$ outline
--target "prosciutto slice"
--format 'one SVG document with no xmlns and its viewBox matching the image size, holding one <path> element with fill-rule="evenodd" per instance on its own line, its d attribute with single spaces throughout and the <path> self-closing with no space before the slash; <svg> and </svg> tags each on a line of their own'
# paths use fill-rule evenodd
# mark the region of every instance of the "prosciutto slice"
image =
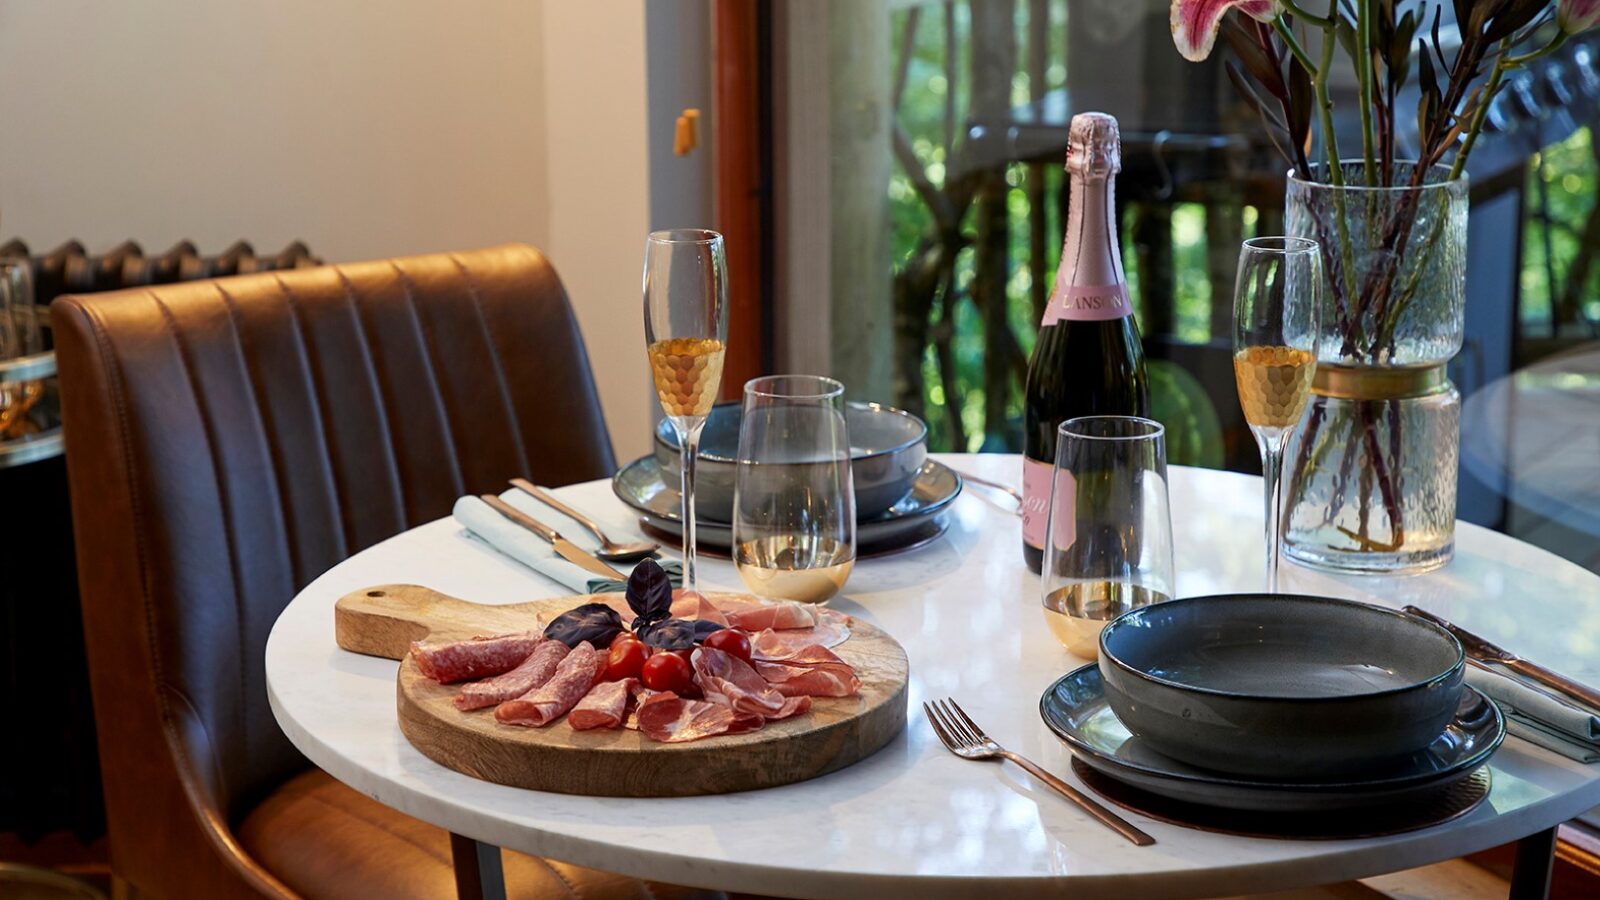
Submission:
<svg viewBox="0 0 1600 900">
<path fill-rule="evenodd" d="M 626 719 L 627 706 L 631 694 L 639 683 L 637 679 L 629 678 L 618 681 L 604 682 L 595 685 L 571 711 L 568 715 L 568 723 L 574 730 L 613 729 L 621 727 Z"/>
<path fill-rule="evenodd" d="M 844 624 L 825 621 L 807 629 L 792 629 L 778 630 L 770 628 L 751 635 L 752 657 L 757 660 L 783 661 L 813 646 L 832 647 L 844 642 L 849 636 L 849 629 Z"/>
<path fill-rule="evenodd" d="M 670 610 L 671 616 L 675 618 L 693 620 L 705 620 L 726 626 L 732 624 L 720 608 L 702 594 L 679 589 L 675 594 Z"/>
<path fill-rule="evenodd" d="M 708 701 L 728 706 L 737 714 L 762 717 L 769 720 L 782 719 L 807 711 L 812 704 L 809 696 L 786 696 L 774 688 L 747 662 L 723 651 L 703 646 L 694 651 L 691 658 L 696 680 Z"/>
<path fill-rule="evenodd" d="M 542 640 L 520 665 L 498 676 L 464 685 L 453 701 L 458 710 L 473 710 L 495 705 L 521 696 L 545 684 L 553 675 L 559 663 L 570 652 L 564 643 L 553 640 Z"/>
<path fill-rule="evenodd" d="M 600 654 L 587 642 L 581 642 L 559 662 L 552 677 L 544 684 L 521 697 L 501 703 L 495 709 L 495 718 L 502 723 L 540 727 L 555 721 L 574 707 L 592 688 L 596 679 L 596 656 Z"/>
<path fill-rule="evenodd" d="M 853 668 L 830 650 L 819 645 L 806 648 L 780 662 L 754 661 L 754 668 L 776 691 L 786 696 L 841 697 L 852 696 L 859 692 L 862 683 Z"/>
<path fill-rule="evenodd" d="M 766 605 L 751 605 L 726 613 L 727 623 L 733 627 L 753 633 L 769 629 L 787 629 L 810 628 L 818 624 L 819 619 L 811 606 L 789 601 Z"/>
<path fill-rule="evenodd" d="M 448 642 L 412 642 L 410 654 L 423 675 L 441 683 L 475 680 L 508 672 L 526 660 L 542 639 L 536 631 L 503 635 L 475 637 L 469 640 Z"/>
<path fill-rule="evenodd" d="M 671 692 L 652 693 L 643 700 L 634 717 L 639 731 L 653 740 L 660 742 L 685 742 L 723 734 L 735 734 L 760 728 L 765 720 L 763 716 L 742 714 L 723 704 L 706 700 L 690 700 L 682 698 Z"/>
</svg>

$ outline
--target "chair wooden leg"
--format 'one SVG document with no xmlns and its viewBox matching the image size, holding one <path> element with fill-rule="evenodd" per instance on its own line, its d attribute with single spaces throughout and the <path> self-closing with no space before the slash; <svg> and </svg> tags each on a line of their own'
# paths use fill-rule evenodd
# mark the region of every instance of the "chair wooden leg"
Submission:
<svg viewBox="0 0 1600 900">
<path fill-rule="evenodd" d="M 462 900 L 505 900 L 506 890 L 500 848 L 452 832 L 450 836 L 458 896 Z"/>
<path fill-rule="evenodd" d="M 1510 900 L 1546 900 L 1549 895 L 1557 835 L 1557 828 L 1551 828 L 1526 837 L 1518 842 L 1509 893 Z"/>
</svg>

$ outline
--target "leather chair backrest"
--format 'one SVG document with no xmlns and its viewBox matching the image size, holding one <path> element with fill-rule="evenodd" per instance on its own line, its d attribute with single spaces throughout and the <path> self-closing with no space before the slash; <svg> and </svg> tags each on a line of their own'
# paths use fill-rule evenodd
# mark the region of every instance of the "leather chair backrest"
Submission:
<svg viewBox="0 0 1600 900">
<path fill-rule="evenodd" d="M 501 489 L 514 474 L 557 485 L 611 474 L 614 458 L 579 331 L 555 270 L 530 246 L 512 245 L 480 251 L 296 270 L 62 298 L 51 307 L 59 361 L 79 568 L 114 865 L 137 885 L 161 866 L 196 866 L 200 840 L 227 856 L 232 845 L 228 826 L 305 763 L 281 733 L 268 707 L 262 658 L 269 631 L 284 606 L 309 581 L 350 554 L 409 527 L 447 514 L 458 495 Z"/>
</svg>

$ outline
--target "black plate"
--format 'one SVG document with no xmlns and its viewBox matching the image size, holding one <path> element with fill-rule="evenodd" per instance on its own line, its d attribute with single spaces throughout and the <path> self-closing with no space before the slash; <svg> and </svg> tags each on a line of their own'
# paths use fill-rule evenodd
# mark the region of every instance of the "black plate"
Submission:
<svg viewBox="0 0 1600 900">
<path fill-rule="evenodd" d="M 963 489 L 962 479 L 953 469 L 933 460 L 926 460 L 911 492 L 883 514 L 857 523 L 858 555 L 867 555 L 863 547 L 903 549 L 905 545 L 925 541 L 945 529 L 940 514 L 951 505 Z M 638 512 L 648 525 L 657 531 L 676 536 L 681 532 L 680 493 L 676 485 L 664 482 L 659 462 L 652 456 L 646 456 L 624 465 L 613 478 L 613 491 L 620 500 Z M 698 518 L 697 540 L 705 546 L 727 550 L 732 545 L 732 526 L 728 523 L 709 520 L 701 513 Z"/>
<path fill-rule="evenodd" d="M 1422 796 L 1469 775 L 1490 757 L 1505 737 L 1505 726 L 1497 706 L 1471 687 L 1464 690 L 1456 717 L 1433 743 L 1399 766 L 1370 776 L 1322 781 L 1253 780 L 1197 768 L 1159 754 L 1127 731 L 1106 703 L 1097 666 L 1092 663 L 1067 674 L 1050 686 L 1041 698 L 1040 713 L 1047 726 L 1072 749 L 1077 759 L 1104 775 L 1149 792 L 1184 802 L 1235 809 L 1281 812 L 1318 812 L 1397 802 Z"/>
</svg>

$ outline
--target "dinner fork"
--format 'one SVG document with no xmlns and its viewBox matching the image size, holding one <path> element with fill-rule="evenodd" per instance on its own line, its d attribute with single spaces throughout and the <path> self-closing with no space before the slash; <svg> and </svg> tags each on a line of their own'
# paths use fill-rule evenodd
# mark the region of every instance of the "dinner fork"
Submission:
<svg viewBox="0 0 1600 900">
<path fill-rule="evenodd" d="M 925 714 L 938 737 L 948 750 L 965 759 L 1008 759 L 1070 800 L 1099 821 L 1138 846 L 1148 846 L 1155 843 L 1154 839 L 1083 793 L 1024 757 L 1002 747 L 979 728 L 951 698 L 923 704 Z"/>
</svg>

